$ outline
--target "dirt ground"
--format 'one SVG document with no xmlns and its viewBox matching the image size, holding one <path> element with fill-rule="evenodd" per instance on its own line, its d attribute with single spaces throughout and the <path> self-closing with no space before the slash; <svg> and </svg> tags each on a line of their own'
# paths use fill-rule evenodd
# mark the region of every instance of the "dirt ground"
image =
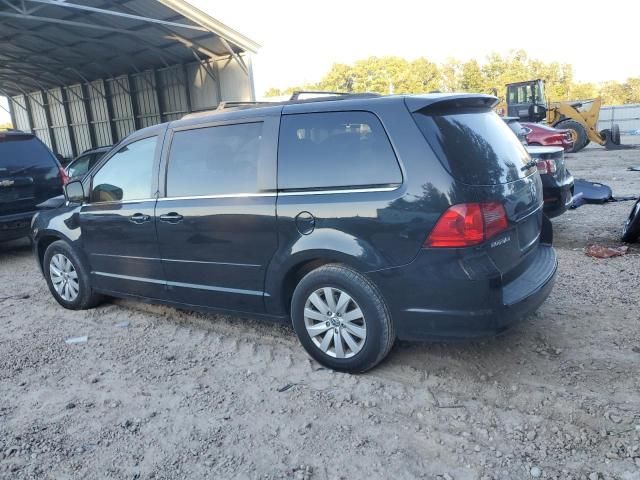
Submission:
<svg viewBox="0 0 640 480">
<path fill-rule="evenodd" d="M 581 249 L 592 242 L 618 246 L 621 226 L 631 208 L 632 202 L 580 207 L 553 221 L 560 265 L 556 285 L 549 299 L 532 318 L 499 338 L 463 344 L 398 344 L 384 363 L 367 374 L 356 376 L 330 372 L 309 359 L 287 326 L 114 300 L 88 312 L 69 312 L 58 306 L 47 290 L 26 242 L 0 244 L 0 478 L 103 479 L 253 478 L 334 479 L 384 478 L 499 479 L 551 478 L 562 479 L 640 479 L 640 248 L 632 247 L 626 256 L 601 261 L 586 256 Z M 640 165 L 640 149 L 606 152 L 597 146 L 567 157 L 573 176 L 608 183 L 617 195 L 640 194 L 640 173 L 625 171 L 629 165 Z M 65 339 L 87 335 L 88 342 L 68 345 Z"/>
</svg>

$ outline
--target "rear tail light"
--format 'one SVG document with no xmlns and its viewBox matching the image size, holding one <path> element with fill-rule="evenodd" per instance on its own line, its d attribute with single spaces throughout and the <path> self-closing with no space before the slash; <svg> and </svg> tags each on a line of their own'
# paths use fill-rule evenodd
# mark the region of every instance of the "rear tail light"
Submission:
<svg viewBox="0 0 640 480">
<path fill-rule="evenodd" d="M 68 183 L 70 179 L 63 167 L 61 167 L 59 168 L 60 176 L 63 186 L 67 184 Z"/>
<path fill-rule="evenodd" d="M 541 160 L 537 161 L 537 169 L 540 174 L 551 174 L 556 173 L 557 169 L 555 160 L 549 159 L 547 160 Z"/>
<path fill-rule="evenodd" d="M 466 247 L 480 244 L 508 228 L 508 222 L 506 213 L 502 204 L 495 202 L 488 203 L 469 203 L 454 205 L 448 208 L 441 216 L 424 244 L 425 247 L 451 248 Z"/>
</svg>

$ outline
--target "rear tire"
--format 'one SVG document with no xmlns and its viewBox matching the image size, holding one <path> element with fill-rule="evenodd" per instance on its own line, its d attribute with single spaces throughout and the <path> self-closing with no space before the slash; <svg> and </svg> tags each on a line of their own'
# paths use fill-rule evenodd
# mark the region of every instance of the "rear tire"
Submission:
<svg viewBox="0 0 640 480">
<path fill-rule="evenodd" d="M 395 331 L 387 306 L 377 288 L 368 278 L 351 268 L 341 264 L 330 264 L 311 271 L 301 280 L 295 289 L 291 304 L 291 316 L 294 329 L 300 341 L 310 356 L 323 365 L 331 369 L 353 373 L 360 373 L 372 368 L 385 358 L 393 346 L 395 339 Z"/>
<path fill-rule="evenodd" d="M 71 246 L 66 241 L 58 240 L 49 245 L 45 252 L 43 263 L 43 272 L 49 288 L 56 301 L 65 308 L 73 310 L 90 309 L 99 303 L 101 296 L 92 290 L 88 270 Z"/>
<path fill-rule="evenodd" d="M 620 136 L 620 132 L 619 125 L 615 124 L 614 124 L 611 130 L 611 136 L 612 142 L 616 145 L 620 145 L 621 141 Z"/>
<path fill-rule="evenodd" d="M 569 153 L 574 153 L 579 151 L 583 149 L 589 142 L 586 130 L 581 124 L 574 120 L 567 119 L 569 120 L 564 120 L 554 125 L 554 128 L 561 129 L 565 129 L 570 131 L 574 140 L 573 146 Z"/>
</svg>

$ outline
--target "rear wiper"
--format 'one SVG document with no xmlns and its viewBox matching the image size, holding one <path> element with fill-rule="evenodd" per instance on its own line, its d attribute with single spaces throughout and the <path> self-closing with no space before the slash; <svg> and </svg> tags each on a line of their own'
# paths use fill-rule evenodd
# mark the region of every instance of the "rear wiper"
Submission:
<svg viewBox="0 0 640 480">
<path fill-rule="evenodd" d="M 536 160 L 531 160 L 522 167 L 521 168 L 522 171 L 526 171 L 532 168 L 537 166 L 537 164 Z"/>
</svg>

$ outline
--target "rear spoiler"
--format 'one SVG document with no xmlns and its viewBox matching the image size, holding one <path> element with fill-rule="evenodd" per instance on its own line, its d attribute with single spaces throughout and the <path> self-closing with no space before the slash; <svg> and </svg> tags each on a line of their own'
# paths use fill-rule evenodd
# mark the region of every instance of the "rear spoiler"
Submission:
<svg viewBox="0 0 640 480">
<path fill-rule="evenodd" d="M 405 97 L 405 104 L 411 113 L 433 109 L 442 110 L 449 110 L 475 108 L 482 109 L 493 109 L 499 102 L 498 98 L 493 95 L 465 93 L 454 93 L 452 94 L 436 94 L 409 96 Z"/>
</svg>

